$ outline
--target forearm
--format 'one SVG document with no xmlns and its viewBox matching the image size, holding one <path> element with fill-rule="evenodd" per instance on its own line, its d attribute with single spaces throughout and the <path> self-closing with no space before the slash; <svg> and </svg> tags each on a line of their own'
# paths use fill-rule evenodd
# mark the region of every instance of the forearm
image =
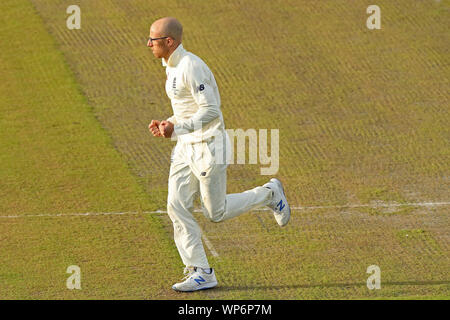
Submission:
<svg viewBox="0 0 450 320">
<path fill-rule="evenodd" d="M 189 119 L 185 121 L 175 124 L 174 129 L 176 136 L 180 135 L 190 133 L 202 128 L 208 124 L 212 121 L 220 116 L 220 110 L 218 106 L 209 106 L 205 107 L 200 107 L 198 111 Z"/>
</svg>

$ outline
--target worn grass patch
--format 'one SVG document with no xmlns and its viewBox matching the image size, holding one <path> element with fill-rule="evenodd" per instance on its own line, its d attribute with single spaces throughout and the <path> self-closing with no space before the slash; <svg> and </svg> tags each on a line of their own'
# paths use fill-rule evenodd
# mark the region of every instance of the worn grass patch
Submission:
<svg viewBox="0 0 450 320">
<path fill-rule="evenodd" d="M 377 201 L 386 202 L 401 202 L 399 203 L 405 202 L 404 198 L 398 192 L 387 189 L 389 188 L 384 186 L 382 187 L 363 187 L 359 190 L 356 195 L 359 200 L 363 203 L 368 203 Z"/>
<path fill-rule="evenodd" d="M 390 215 L 407 215 L 412 213 L 417 209 L 412 206 L 396 207 L 398 206 L 388 207 L 383 207 L 377 206 L 379 207 L 363 207 L 356 209 L 360 212 L 365 213 L 371 215 L 379 215 L 383 216 Z"/>
</svg>

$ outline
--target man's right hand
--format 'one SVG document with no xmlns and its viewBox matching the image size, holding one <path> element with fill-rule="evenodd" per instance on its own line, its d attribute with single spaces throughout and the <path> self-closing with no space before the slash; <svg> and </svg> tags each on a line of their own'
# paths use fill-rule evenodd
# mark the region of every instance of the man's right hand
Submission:
<svg viewBox="0 0 450 320">
<path fill-rule="evenodd" d="M 154 135 L 152 136 L 158 137 L 162 137 L 162 135 L 159 129 L 159 126 L 161 121 L 157 120 L 152 120 L 150 124 L 149 125 L 149 131 Z"/>
</svg>

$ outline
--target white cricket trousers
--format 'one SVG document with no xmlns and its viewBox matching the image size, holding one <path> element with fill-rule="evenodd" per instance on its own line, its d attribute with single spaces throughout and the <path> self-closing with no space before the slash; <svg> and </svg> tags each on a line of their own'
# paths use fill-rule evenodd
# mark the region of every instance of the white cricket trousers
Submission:
<svg viewBox="0 0 450 320">
<path fill-rule="evenodd" d="M 174 227 L 174 238 L 176 246 L 183 262 L 187 266 L 210 268 L 201 238 L 201 230 L 193 214 L 193 206 L 194 198 L 199 190 L 205 217 L 214 222 L 220 222 L 232 218 L 256 208 L 267 205 L 271 200 L 272 192 L 264 187 L 259 187 L 237 194 L 226 194 L 226 171 L 229 160 L 229 156 L 225 156 L 228 161 L 217 161 L 215 154 L 216 149 L 223 154 L 223 151 L 216 147 L 213 139 L 207 142 L 191 143 L 183 143 L 179 141 L 173 150 L 168 183 L 168 195 L 167 210 Z M 229 138 L 226 134 L 226 149 L 230 149 Z"/>
</svg>

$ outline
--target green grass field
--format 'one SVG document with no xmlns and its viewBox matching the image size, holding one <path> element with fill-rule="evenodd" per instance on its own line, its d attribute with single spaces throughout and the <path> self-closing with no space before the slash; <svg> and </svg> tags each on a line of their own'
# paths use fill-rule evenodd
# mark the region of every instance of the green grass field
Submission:
<svg viewBox="0 0 450 320">
<path fill-rule="evenodd" d="M 69 30 L 66 26 L 68 0 L 3 0 L 0 5 L 2 13 L 0 52 L 0 266 L 0 299 L 448 299 L 450 295 L 449 143 L 450 1 L 421 0 L 376 1 L 381 10 L 381 30 L 368 30 L 366 25 L 368 1 L 327 0 L 315 1 L 156 1 L 84 0 L 76 2 L 81 9 L 81 30 Z M 171 141 L 152 138 L 146 129 L 151 119 L 164 119 L 171 115 L 170 103 L 164 91 L 165 70 L 145 46 L 151 21 L 164 16 L 175 16 L 184 24 L 184 48 L 202 57 L 214 73 L 221 95 L 226 128 L 280 129 L 280 169 L 276 176 L 284 182 L 290 204 L 295 207 L 290 224 L 281 230 L 267 211 L 256 211 L 217 225 L 195 213 L 209 243 L 208 251 L 220 284 L 216 289 L 192 294 L 173 293 L 171 285 L 182 278 L 182 264 L 172 240 L 172 224 L 165 213 L 148 213 L 165 209 Z M 231 165 L 228 171 L 228 193 L 240 192 L 266 182 L 271 177 L 260 175 L 260 164 Z M 68 290 L 66 268 L 78 264 L 82 273 L 82 290 Z M 373 264 L 381 268 L 381 290 L 368 290 L 366 269 Z"/>
</svg>

